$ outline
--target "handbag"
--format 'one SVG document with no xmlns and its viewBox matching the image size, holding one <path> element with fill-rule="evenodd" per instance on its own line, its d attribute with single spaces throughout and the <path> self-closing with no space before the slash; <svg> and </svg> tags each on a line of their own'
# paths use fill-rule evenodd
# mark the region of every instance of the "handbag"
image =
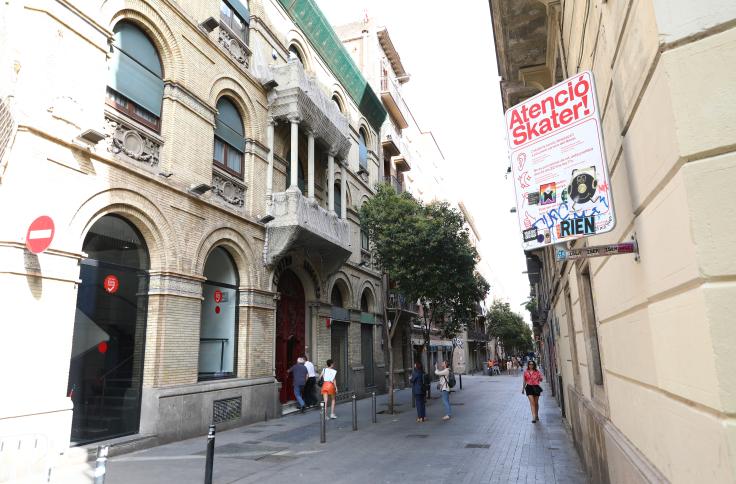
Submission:
<svg viewBox="0 0 736 484">
<path fill-rule="evenodd" d="M 319 378 L 317 382 L 317 385 L 320 387 L 322 387 L 324 383 L 323 373 L 321 373 Z"/>
</svg>

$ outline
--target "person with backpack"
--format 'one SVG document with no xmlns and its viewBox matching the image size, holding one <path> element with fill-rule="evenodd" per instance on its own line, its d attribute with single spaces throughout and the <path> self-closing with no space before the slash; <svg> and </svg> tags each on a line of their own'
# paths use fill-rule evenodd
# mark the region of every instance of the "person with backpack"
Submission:
<svg viewBox="0 0 736 484">
<path fill-rule="evenodd" d="M 442 400 L 445 410 L 446 415 L 442 417 L 442 420 L 449 420 L 451 417 L 451 407 L 449 398 L 450 388 L 450 370 L 445 360 L 435 365 L 435 374 L 440 378 L 436 388 L 441 392 Z"/>
<path fill-rule="evenodd" d="M 422 422 L 426 421 L 426 403 L 425 372 L 424 374 L 422 363 L 417 361 L 411 375 L 410 380 L 412 387 L 412 392 L 414 397 L 417 414 L 417 422 Z"/>
</svg>

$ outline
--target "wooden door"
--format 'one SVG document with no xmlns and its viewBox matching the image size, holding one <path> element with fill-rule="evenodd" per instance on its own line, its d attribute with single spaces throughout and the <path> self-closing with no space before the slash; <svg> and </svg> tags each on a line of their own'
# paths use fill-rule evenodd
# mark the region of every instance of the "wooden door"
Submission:
<svg viewBox="0 0 736 484">
<path fill-rule="evenodd" d="M 276 376 L 282 385 L 279 396 L 281 404 L 295 399 L 293 391 L 292 378 L 288 371 L 291 366 L 295 364 L 298 357 L 304 355 L 305 345 L 305 296 L 303 287 L 297 276 L 293 272 L 286 270 L 279 279 L 278 290 L 280 297 L 277 307 L 276 320 L 276 346 L 275 350 L 276 362 Z"/>
</svg>

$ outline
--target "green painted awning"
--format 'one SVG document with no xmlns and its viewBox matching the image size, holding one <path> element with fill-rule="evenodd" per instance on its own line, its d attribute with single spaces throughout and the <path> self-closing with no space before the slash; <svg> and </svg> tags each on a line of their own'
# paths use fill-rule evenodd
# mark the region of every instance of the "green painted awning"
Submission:
<svg viewBox="0 0 736 484">
<path fill-rule="evenodd" d="M 387 114 L 381 102 L 372 89 L 332 28 L 330 23 L 316 4 L 315 0 L 279 0 L 293 20 L 306 36 L 357 105 L 362 113 L 376 131 L 380 131 Z"/>
</svg>

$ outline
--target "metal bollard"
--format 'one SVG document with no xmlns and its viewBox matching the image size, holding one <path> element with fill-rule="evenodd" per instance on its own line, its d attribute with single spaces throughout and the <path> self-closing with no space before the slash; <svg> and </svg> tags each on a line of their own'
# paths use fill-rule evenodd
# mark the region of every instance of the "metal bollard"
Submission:
<svg viewBox="0 0 736 484">
<path fill-rule="evenodd" d="M 377 423 L 376 394 L 375 392 L 372 392 L 372 423 Z"/>
<path fill-rule="evenodd" d="M 207 438 L 206 458 L 205 469 L 205 473 L 204 484 L 212 484 L 213 474 L 214 455 L 215 445 L 215 439 L 216 427 L 213 423 L 209 427 Z"/>
<path fill-rule="evenodd" d="M 96 463 L 94 474 L 94 484 L 104 484 L 106 471 L 106 466 L 107 458 L 109 450 L 109 446 L 98 446 L 97 450 L 97 454 Z"/>
<path fill-rule="evenodd" d="M 353 432 L 358 430 L 357 417 L 357 403 L 356 396 L 354 393 L 352 396 L 352 428 Z"/>
<path fill-rule="evenodd" d="M 459 377 L 459 387 L 461 391 L 463 389 L 462 378 L 462 374 L 460 374 Z"/>
<path fill-rule="evenodd" d="M 320 443 L 326 443 L 326 406 L 324 402 L 320 402 Z"/>
</svg>

